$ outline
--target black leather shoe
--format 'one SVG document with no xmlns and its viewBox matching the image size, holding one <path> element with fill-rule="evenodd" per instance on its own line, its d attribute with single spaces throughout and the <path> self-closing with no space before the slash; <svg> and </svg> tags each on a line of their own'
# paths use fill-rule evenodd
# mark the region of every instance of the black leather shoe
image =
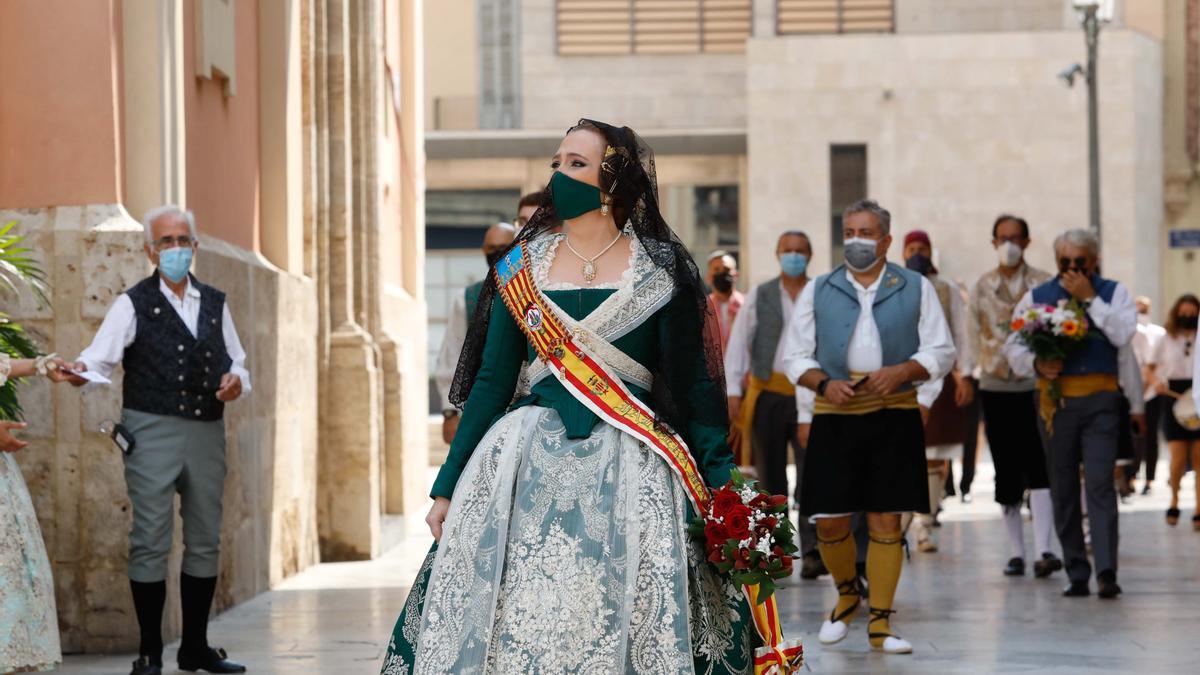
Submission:
<svg viewBox="0 0 1200 675">
<path fill-rule="evenodd" d="M 1026 569 L 1025 562 L 1022 558 L 1014 557 L 1009 560 L 1004 570 L 1004 576 L 1024 576 Z"/>
<path fill-rule="evenodd" d="M 1042 555 L 1042 559 L 1034 562 L 1034 574 L 1036 578 L 1044 578 L 1048 577 L 1055 572 L 1063 569 L 1063 562 L 1053 554 L 1047 552 Z"/>
<path fill-rule="evenodd" d="M 801 567 L 800 578 L 808 580 L 813 580 L 818 578 L 823 575 L 828 574 L 828 571 L 819 555 L 814 553 L 804 554 Z"/>
<path fill-rule="evenodd" d="M 1087 581 L 1072 581 L 1063 591 L 1063 597 L 1086 597 L 1090 595 L 1090 589 Z"/>
<path fill-rule="evenodd" d="M 137 660 L 132 663 L 132 669 L 130 675 L 162 675 L 162 663 L 161 658 L 155 658 L 150 656 L 142 655 Z"/>
<path fill-rule="evenodd" d="M 1110 570 L 1105 570 L 1097 575 L 1098 587 L 1098 596 L 1103 599 L 1114 599 L 1123 592 L 1121 588 L 1117 583 L 1115 573 Z"/>
<path fill-rule="evenodd" d="M 228 660 L 224 649 L 210 647 L 198 654 L 186 654 L 181 651 L 178 658 L 178 665 L 180 670 L 192 672 L 201 670 L 211 673 L 243 673 L 247 671 L 244 665 Z"/>
</svg>

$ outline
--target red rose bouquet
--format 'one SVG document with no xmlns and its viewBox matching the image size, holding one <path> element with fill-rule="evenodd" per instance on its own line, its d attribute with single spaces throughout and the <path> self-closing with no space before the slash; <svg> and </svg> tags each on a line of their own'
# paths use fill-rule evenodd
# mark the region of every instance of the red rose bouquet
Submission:
<svg viewBox="0 0 1200 675">
<path fill-rule="evenodd" d="M 771 597 L 776 587 L 775 581 L 791 575 L 793 566 L 793 555 L 798 549 L 794 542 L 795 529 L 787 515 L 787 496 L 771 495 L 757 486 L 755 481 L 746 479 L 735 468 L 727 485 L 713 492 L 708 512 L 693 520 L 689 528 L 691 536 L 704 544 L 708 560 L 734 583 L 740 586 L 758 586 L 754 604 L 760 604 Z"/>
</svg>

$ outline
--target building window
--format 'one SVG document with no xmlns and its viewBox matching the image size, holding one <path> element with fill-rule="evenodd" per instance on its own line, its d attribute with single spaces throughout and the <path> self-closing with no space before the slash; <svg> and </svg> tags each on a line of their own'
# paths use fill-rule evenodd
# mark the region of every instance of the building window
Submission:
<svg viewBox="0 0 1200 675">
<path fill-rule="evenodd" d="M 832 145 L 830 149 L 831 240 L 831 260 L 834 265 L 839 264 L 843 258 L 843 232 L 842 213 L 844 209 L 855 202 L 867 198 L 867 149 L 865 145 Z"/>
<path fill-rule="evenodd" d="M 557 49 L 561 56 L 581 56 L 647 54 L 743 53 L 745 42 L 752 32 L 752 0 L 556 0 Z"/>
<path fill-rule="evenodd" d="M 894 32 L 894 0 L 776 0 L 776 19 L 777 33 L 781 35 L 798 34 L 866 33 Z"/>
</svg>

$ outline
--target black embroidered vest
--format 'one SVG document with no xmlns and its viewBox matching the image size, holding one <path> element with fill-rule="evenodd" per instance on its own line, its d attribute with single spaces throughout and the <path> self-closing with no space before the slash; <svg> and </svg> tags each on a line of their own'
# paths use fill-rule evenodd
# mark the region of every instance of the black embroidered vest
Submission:
<svg viewBox="0 0 1200 675">
<path fill-rule="evenodd" d="M 158 271 L 126 292 L 132 302 L 136 314 L 137 324 L 135 339 L 125 351 L 123 359 L 125 373 L 123 391 L 125 407 L 143 412 L 203 421 L 221 420 L 225 404 L 215 397 L 222 375 L 229 371 L 232 362 L 225 348 L 222 323 L 225 293 L 200 283 L 192 276 L 191 283 L 201 294 L 196 337 L 192 335 L 182 319 L 161 292 Z"/>
</svg>

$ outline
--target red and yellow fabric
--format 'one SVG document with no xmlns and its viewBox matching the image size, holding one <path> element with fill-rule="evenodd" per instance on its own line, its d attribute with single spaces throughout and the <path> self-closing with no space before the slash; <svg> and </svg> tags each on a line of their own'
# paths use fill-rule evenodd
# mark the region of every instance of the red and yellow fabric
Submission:
<svg viewBox="0 0 1200 675">
<path fill-rule="evenodd" d="M 609 372 L 603 361 L 575 339 L 552 309 L 550 303 L 534 284 L 527 256 L 521 244 L 517 244 L 494 267 L 500 297 L 532 345 L 538 356 L 571 394 L 603 420 L 639 440 L 666 461 L 676 474 L 698 513 L 708 512 L 711 495 L 685 442 L 679 435 L 660 424 L 648 406 L 634 396 L 620 379 Z M 756 674 L 793 673 L 800 665 L 792 666 L 787 654 L 799 655 L 799 643 L 792 644 L 783 639 L 774 594 L 759 605 L 756 586 L 744 586 L 756 627 L 766 646 L 756 651 Z M 758 652 L 764 652 L 762 670 L 758 664 Z"/>
</svg>

